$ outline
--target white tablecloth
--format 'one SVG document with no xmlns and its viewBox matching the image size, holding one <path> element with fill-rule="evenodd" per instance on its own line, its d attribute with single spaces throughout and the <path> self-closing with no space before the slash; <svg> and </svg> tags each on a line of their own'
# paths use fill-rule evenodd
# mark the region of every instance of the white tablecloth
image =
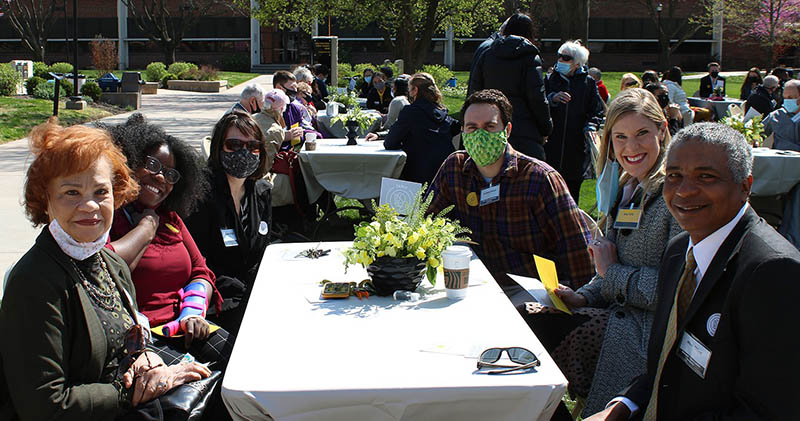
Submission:
<svg viewBox="0 0 800 421">
<path fill-rule="evenodd" d="M 316 201 L 325 190 L 343 197 L 354 199 L 370 199 L 380 197 L 381 177 L 399 178 L 406 160 L 406 154 L 401 150 L 385 150 L 382 141 L 367 142 L 362 139 L 358 140 L 359 144 L 354 146 L 346 146 L 347 139 L 325 139 L 317 141 L 316 151 L 300 151 L 299 159 L 310 202 Z"/>
<path fill-rule="evenodd" d="M 319 110 L 317 114 L 317 120 L 321 130 L 328 133 L 334 137 L 338 138 L 342 138 L 346 136 L 347 131 L 342 122 L 338 122 L 332 125 L 331 120 L 332 118 L 327 115 L 326 110 Z M 374 115 L 376 118 L 370 127 L 366 130 L 359 128 L 358 132 L 358 136 L 362 137 L 366 135 L 367 133 L 376 131 L 380 128 L 382 120 L 379 112 L 375 110 L 362 110 Z"/>
<path fill-rule="evenodd" d="M 470 287 L 466 300 L 453 302 L 446 299 L 440 272 L 438 286 L 416 303 L 395 301 L 390 297 L 323 301 L 319 297 L 319 281 L 326 279 L 337 282 L 359 281 L 367 277 L 364 268 L 351 266 L 345 275 L 340 252 L 350 242 L 322 243 L 319 247 L 332 250 L 329 256 L 314 260 L 294 257 L 302 250 L 313 247 L 314 243 L 270 245 L 266 250 L 222 386 L 223 399 L 235 420 L 275 419 L 297 421 L 380 420 L 549 420 L 566 389 L 566 380 L 548 354 L 479 260 L 473 258 L 470 269 Z M 491 376 L 476 373 L 477 355 L 486 348 L 520 346 L 535 352 L 542 365 L 530 373 Z"/>
<path fill-rule="evenodd" d="M 800 182 L 800 152 L 777 150 L 765 148 L 754 148 L 753 181 L 751 192 L 753 196 L 770 196 L 788 193 L 792 188 Z"/>
<path fill-rule="evenodd" d="M 735 104 L 743 106 L 744 101 L 733 98 L 725 98 L 724 100 L 716 101 L 712 101 L 707 99 L 696 97 L 689 97 L 688 101 L 691 106 L 706 108 L 715 112 L 715 121 L 727 116 L 728 106 L 731 104 Z"/>
</svg>

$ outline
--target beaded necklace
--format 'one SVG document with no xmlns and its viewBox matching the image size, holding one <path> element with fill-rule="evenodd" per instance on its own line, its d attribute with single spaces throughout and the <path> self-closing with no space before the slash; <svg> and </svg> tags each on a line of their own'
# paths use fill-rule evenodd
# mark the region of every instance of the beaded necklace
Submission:
<svg viewBox="0 0 800 421">
<path fill-rule="evenodd" d="M 117 304 L 117 293 L 115 284 L 109 272 L 106 264 L 99 254 L 94 255 L 99 261 L 103 270 L 100 276 L 100 282 L 105 281 L 108 285 L 108 291 L 93 283 L 88 281 L 87 277 L 71 258 L 71 262 L 77 273 L 88 294 L 100 307 L 108 311 L 114 310 Z"/>
</svg>

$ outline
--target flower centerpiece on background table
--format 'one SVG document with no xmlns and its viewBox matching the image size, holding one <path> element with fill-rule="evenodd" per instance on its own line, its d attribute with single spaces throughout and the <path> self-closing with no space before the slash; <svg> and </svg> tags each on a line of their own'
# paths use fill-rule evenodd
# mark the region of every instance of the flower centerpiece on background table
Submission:
<svg viewBox="0 0 800 421">
<path fill-rule="evenodd" d="M 435 215 L 425 215 L 433 197 L 433 193 L 423 199 L 426 189 L 424 185 L 416 198 L 408 216 L 402 217 L 392 208 L 387 205 L 378 206 L 375 215 L 370 222 L 363 222 L 356 227 L 353 246 L 344 251 L 346 269 L 350 264 L 359 264 L 366 268 L 379 295 L 389 295 L 398 290 L 414 291 L 421 282 L 424 273 L 431 284 L 435 285 L 437 269 L 442 263 L 441 253 L 448 247 L 458 241 L 469 240 L 466 236 L 458 237 L 470 232 L 468 228 L 461 227 L 459 223 L 444 216 L 454 207 L 450 206 Z"/>
<path fill-rule="evenodd" d="M 339 114 L 331 119 L 331 125 L 341 121 L 347 129 L 347 132 L 346 136 L 348 140 L 347 145 L 357 145 L 356 138 L 358 134 L 358 129 L 360 128 L 366 133 L 372 124 L 377 117 L 374 114 L 363 111 L 359 106 L 355 106 L 345 114 Z"/>
<path fill-rule="evenodd" d="M 764 139 L 764 125 L 762 122 L 762 116 L 758 115 L 745 122 L 744 120 L 744 116 L 740 114 L 734 115 L 729 114 L 720 120 L 720 123 L 724 124 L 742 133 L 748 143 L 754 147 L 761 147 Z"/>
</svg>

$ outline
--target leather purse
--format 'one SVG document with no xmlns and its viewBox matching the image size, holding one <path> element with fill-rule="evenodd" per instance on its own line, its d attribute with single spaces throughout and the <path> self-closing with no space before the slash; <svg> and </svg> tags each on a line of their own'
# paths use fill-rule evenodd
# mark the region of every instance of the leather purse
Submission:
<svg viewBox="0 0 800 421">
<path fill-rule="evenodd" d="M 196 421 L 201 419 L 213 392 L 217 388 L 222 377 L 222 371 L 212 371 L 211 375 L 207 378 L 184 384 L 172 390 L 158 398 L 160 404 L 163 412 L 163 417 L 164 421 Z"/>
</svg>

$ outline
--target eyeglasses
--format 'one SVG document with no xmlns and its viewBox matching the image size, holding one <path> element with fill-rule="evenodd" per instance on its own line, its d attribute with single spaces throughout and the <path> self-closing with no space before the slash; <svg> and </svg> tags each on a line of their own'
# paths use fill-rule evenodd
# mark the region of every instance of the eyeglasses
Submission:
<svg viewBox="0 0 800 421">
<path fill-rule="evenodd" d="M 163 165 L 160 160 L 156 158 L 151 156 L 147 156 L 145 162 L 144 169 L 153 175 L 158 175 L 156 174 L 162 173 L 166 182 L 173 185 L 177 183 L 180 179 L 180 172 L 173 168 L 168 168 Z"/>
<path fill-rule="evenodd" d="M 627 87 L 637 86 L 640 83 L 638 82 L 634 80 L 628 82 L 624 85 Z"/>
<path fill-rule="evenodd" d="M 130 366 L 140 355 L 144 353 L 147 363 L 147 368 L 143 371 L 145 372 L 161 366 L 164 364 L 160 364 L 153 366 L 146 352 L 146 347 L 148 340 L 143 326 L 139 324 L 134 324 L 126 333 L 124 343 L 127 356 L 122 362 L 119 367 L 119 377 L 123 373 L 128 370 Z M 134 379 L 143 373 L 135 373 L 136 377 Z"/>
<path fill-rule="evenodd" d="M 239 150 L 243 147 L 246 147 L 249 152 L 254 154 L 258 154 L 262 145 L 262 142 L 258 140 L 244 140 L 231 138 L 224 140 L 224 146 L 231 151 L 235 152 Z"/>
<path fill-rule="evenodd" d="M 558 58 L 566 62 L 572 61 L 573 59 L 573 57 L 568 55 L 560 54 L 558 54 Z"/>
<path fill-rule="evenodd" d="M 477 364 L 479 370 L 487 368 L 499 368 L 499 370 L 493 370 L 485 372 L 487 374 L 499 374 L 521 370 L 527 370 L 539 366 L 540 362 L 536 356 L 530 350 L 520 347 L 510 347 L 506 348 L 490 348 L 482 352 L 479 357 Z M 495 364 L 500 359 L 504 352 L 508 355 L 509 360 L 520 365 Z"/>
</svg>

